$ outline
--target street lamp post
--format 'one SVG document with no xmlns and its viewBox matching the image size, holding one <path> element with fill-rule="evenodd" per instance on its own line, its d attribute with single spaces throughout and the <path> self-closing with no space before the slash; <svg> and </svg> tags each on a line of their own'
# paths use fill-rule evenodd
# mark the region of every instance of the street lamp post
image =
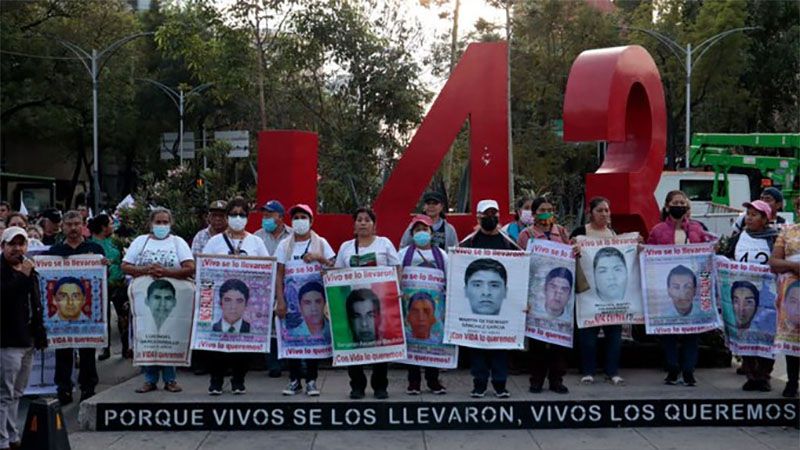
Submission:
<svg viewBox="0 0 800 450">
<path fill-rule="evenodd" d="M 185 93 L 181 86 L 176 90 L 156 80 L 145 78 L 139 78 L 138 80 L 150 83 L 154 85 L 161 90 L 172 100 L 179 112 L 179 125 L 178 148 L 181 167 L 183 164 L 183 147 L 184 125 L 184 121 L 185 99 L 192 94 L 198 94 L 212 86 L 214 83 L 207 83 L 197 86 Z"/>
<path fill-rule="evenodd" d="M 93 100 L 92 98 L 93 110 L 93 160 L 92 169 L 93 185 L 92 189 L 94 193 L 93 197 L 94 211 L 99 213 L 100 209 L 99 157 L 98 103 L 99 76 L 108 60 L 120 47 L 134 39 L 144 36 L 155 34 L 152 32 L 142 32 L 124 37 L 114 42 L 102 50 L 92 49 L 90 53 L 73 43 L 65 40 L 56 38 L 57 42 L 75 54 L 87 70 L 92 80 Z"/>
<path fill-rule="evenodd" d="M 724 38 L 732 34 L 745 31 L 759 29 L 759 27 L 744 27 L 728 30 L 717 34 L 705 40 L 693 48 L 691 43 L 687 43 L 684 49 L 680 44 L 665 35 L 654 30 L 632 27 L 624 27 L 624 28 L 645 33 L 654 38 L 666 46 L 681 62 L 684 69 L 686 78 L 685 123 L 686 130 L 685 141 L 685 167 L 689 168 L 689 157 L 691 133 L 691 77 L 693 68 L 707 51 L 715 44 Z M 698 51 L 699 53 L 695 59 L 694 56 Z"/>
</svg>

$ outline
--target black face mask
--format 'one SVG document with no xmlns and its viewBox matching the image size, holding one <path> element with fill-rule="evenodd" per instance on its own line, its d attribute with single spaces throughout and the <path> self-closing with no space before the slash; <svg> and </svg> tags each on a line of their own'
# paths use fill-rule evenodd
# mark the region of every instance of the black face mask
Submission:
<svg viewBox="0 0 800 450">
<path fill-rule="evenodd" d="M 676 220 L 682 218 L 687 212 L 689 208 L 685 206 L 669 206 L 668 211 L 669 215 Z"/>
<path fill-rule="evenodd" d="M 497 216 L 482 216 L 480 223 L 482 229 L 490 232 L 495 230 L 498 224 L 498 220 Z"/>
</svg>

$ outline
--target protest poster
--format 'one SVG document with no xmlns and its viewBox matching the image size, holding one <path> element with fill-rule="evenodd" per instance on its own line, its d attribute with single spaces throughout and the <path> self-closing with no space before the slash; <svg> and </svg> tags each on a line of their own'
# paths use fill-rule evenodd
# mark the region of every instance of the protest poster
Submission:
<svg viewBox="0 0 800 450">
<path fill-rule="evenodd" d="M 793 274 L 786 273 L 779 276 L 778 281 L 778 297 L 776 305 L 777 313 L 777 328 L 774 343 L 774 352 L 776 353 L 800 357 L 800 277 Z"/>
<path fill-rule="evenodd" d="M 39 277 L 41 298 L 44 314 L 44 324 L 47 331 L 48 347 L 55 349 L 64 348 L 102 348 L 108 344 L 107 314 L 108 301 L 107 296 L 106 268 L 100 255 L 79 255 L 66 258 L 55 256 L 35 256 L 35 260 Z"/>
<path fill-rule="evenodd" d="M 444 343 L 487 349 L 522 349 L 524 345 L 526 314 L 528 299 L 528 292 L 530 257 L 527 252 L 469 248 L 452 248 L 449 253 L 445 332 Z"/>
<path fill-rule="evenodd" d="M 325 292 L 322 276 L 323 266 L 317 262 L 310 264 L 300 259 L 287 261 L 285 265 L 284 276 L 284 288 L 283 295 L 288 309 L 284 319 L 276 318 L 276 325 L 278 340 L 278 357 L 282 359 L 319 359 L 331 357 L 332 353 L 330 321 L 327 315 Z"/>
<path fill-rule="evenodd" d="M 55 375 L 55 348 L 48 348 L 41 350 L 34 350 L 32 366 L 27 385 L 24 390 L 24 395 L 53 395 L 57 393 L 57 386 L 54 381 Z M 74 370 L 71 377 L 73 384 L 77 384 L 77 379 L 78 371 Z"/>
<path fill-rule="evenodd" d="M 587 328 L 607 325 L 636 324 L 644 324 L 644 316 L 640 286 L 640 277 L 639 262 L 637 257 L 639 238 L 638 233 L 626 233 L 612 238 L 594 239 L 579 235 L 580 255 L 578 262 L 590 289 L 576 295 L 577 328 Z"/>
<path fill-rule="evenodd" d="M 722 309 L 722 315 L 727 345 L 733 354 L 741 356 L 758 356 L 766 358 L 773 358 L 773 344 L 776 327 L 776 277 L 770 270 L 769 265 L 738 262 L 732 261 L 723 256 L 715 256 L 716 284 L 718 301 Z"/>
<path fill-rule="evenodd" d="M 717 311 L 714 276 L 714 243 L 709 243 L 666 246 L 645 246 L 640 255 L 641 277 L 641 287 L 644 302 L 646 333 L 651 334 L 685 334 L 700 333 L 721 327 L 721 322 Z"/>
<path fill-rule="evenodd" d="M 190 347 L 195 304 L 195 294 L 194 285 L 191 281 L 168 278 L 155 279 L 149 276 L 139 276 L 130 283 L 128 293 L 131 307 L 133 338 L 132 345 L 134 366 L 155 365 L 189 366 L 191 355 Z"/>
<path fill-rule="evenodd" d="M 265 353 L 269 352 L 274 296 L 275 274 L 277 265 L 274 258 L 200 254 L 196 256 L 195 292 L 196 297 L 191 349 L 231 353 L 254 352 Z"/>
<path fill-rule="evenodd" d="M 334 366 L 360 365 L 401 360 L 407 356 L 399 289 L 396 269 L 392 267 L 362 267 L 331 270 L 324 274 L 323 278 L 330 315 Z"/>
<path fill-rule="evenodd" d="M 538 340 L 570 348 L 573 346 L 574 295 L 575 275 L 575 260 L 572 246 L 545 240 L 532 240 L 529 246 L 531 252 L 530 261 L 530 277 L 528 295 L 528 310 L 526 324 L 526 336 Z"/>
<path fill-rule="evenodd" d="M 458 361 L 458 346 L 443 343 L 446 308 L 446 283 L 445 274 L 441 269 L 413 266 L 403 268 L 400 284 L 402 292 L 404 319 L 404 327 L 407 345 L 407 362 L 414 365 L 441 368 L 456 368 Z"/>
</svg>

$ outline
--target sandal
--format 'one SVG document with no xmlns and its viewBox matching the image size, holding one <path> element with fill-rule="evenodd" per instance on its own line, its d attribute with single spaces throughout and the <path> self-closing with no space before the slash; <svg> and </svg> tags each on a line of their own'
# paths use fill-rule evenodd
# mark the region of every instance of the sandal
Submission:
<svg viewBox="0 0 800 450">
<path fill-rule="evenodd" d="M 614 377 L 610 377 L 606 380 L 612 384 L 616 386 L 624 386 L 625 384 L 625 379 L 619 376 L 612 376 Z"/>
<path fill-rule="evenodd" d="M 173 382 L 165 383 L 164 388 L 167 391 L 173 393 L 181 392 L 183 390 L 181 386 L 175 381 L 171 381 Z"/>
<path fill-rule="evenodd" d="M 593 384 L 594 382 L 594 377 L 590 375 L 585 375 L 580 379 L 581 384 Z"/>
<path fill-rule="evenodd" d="M 136 393 L 146 393 L 154 391 L 158 389 L 157 385 L 152 383 L 146 382 L 143 385 L 135 390 Z"/>
</svg>

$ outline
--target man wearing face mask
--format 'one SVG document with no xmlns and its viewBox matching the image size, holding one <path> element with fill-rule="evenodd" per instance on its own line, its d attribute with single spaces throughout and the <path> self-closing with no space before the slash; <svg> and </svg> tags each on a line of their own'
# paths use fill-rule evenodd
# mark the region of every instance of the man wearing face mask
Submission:
<svg viewBox="0 0 800 450">
<path fill-rule="evenodd" d="M 216 200 L 209 205 L 207 218 L 208 226 L 197 233 L 193 238 L 191 248 L 194 255 L 200 254 L 211 237 L 223 232 L 227 229 L 227 202 L 223 200 Z"/>
<path fill-rule="evenodd" d="M 262 240 L 245 230 L 249 211 L 247 203 L 243 198 L 237 197 L 227 203 L 227 220 L 228 226 L 225 231 L 216 235 L 211 238 L 201 252 L 207 254 L 264 257 L 270 256 Z"/>
<path fill-rule="evenodd" d="M 269 253 L 274 255 L 279 243 L 286 238 L 292 236 L 292 229 L 284 224 L 284 220 L 285 210 L 282 204 L 276 200 L 270 200 L 261 207 L 262 217 L 261 228 L 254 233 L 257 237 L 261 238 Z"/>
<path fill-rule="evenodd" d="M 473 378 L 473 389 L 470 395 L 474 398 L 481 398 L 485 396 L 490 375 L 496 398 L 506 398 L 511 396 L 506 387 L 508 372 L 508 350 L 489 350 L 473 348 L 469 348 L 471 371 Z M 500 231 L 498 224 L 499 208 L 498 204 L 495 200 L 488 199 L 479 201 L 476 209 L 479 228 L 458 244 L 462 247 L 507 250 L 521 250 L 510 238 Z"/>
</svg>

